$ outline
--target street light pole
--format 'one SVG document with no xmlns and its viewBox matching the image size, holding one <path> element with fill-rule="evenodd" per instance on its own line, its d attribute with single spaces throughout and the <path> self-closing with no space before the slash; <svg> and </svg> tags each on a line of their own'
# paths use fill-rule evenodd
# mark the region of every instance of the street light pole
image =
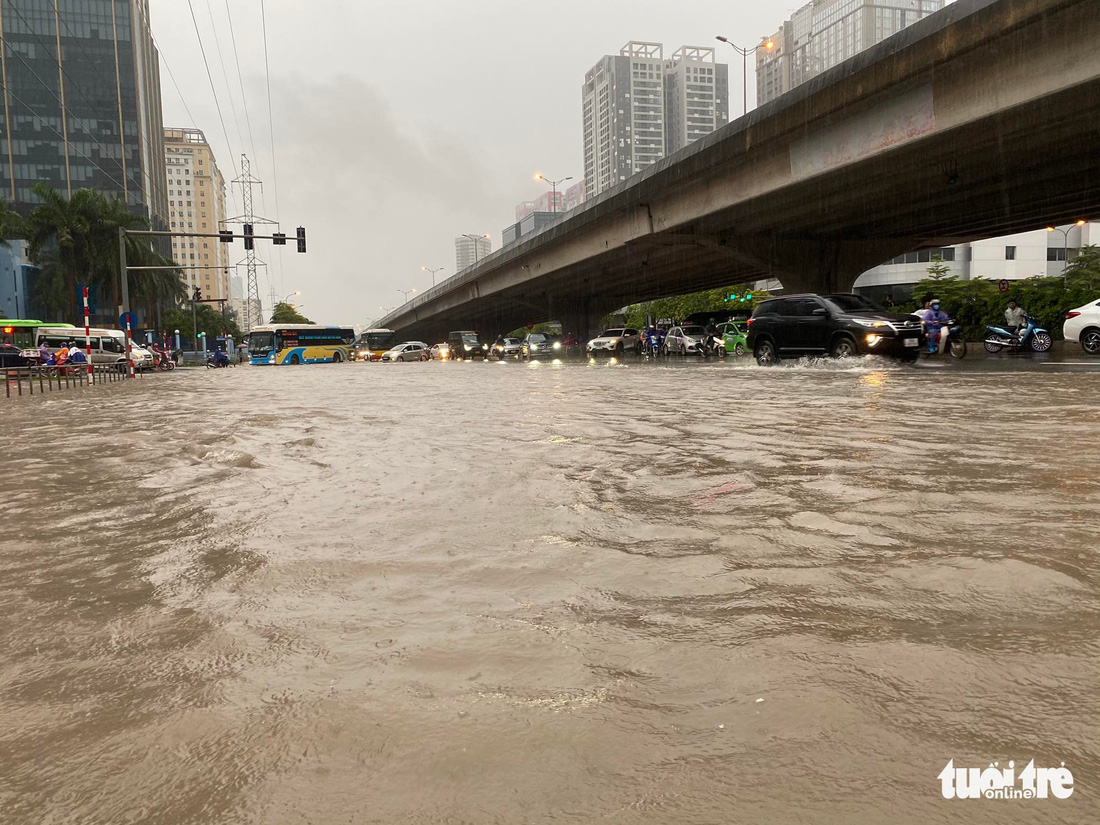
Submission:
<svg viewBox="0 0 1100 825">
<path fill-rule="evenodd" d="M 743 113 L 747 115 L 747 74 L 748 68 L 747 59 L 750 54 L 755 54 L 761 47 L 767 51 L 773 51 L 776 47 L 774 40 L 769 40 L 751 49 L 745 49 L 738 46 L 731 42 L 728 38 L 718 35 L 716 39 L 729 45 L 738 53 L 743 57 Z"/>
<path fill-rule="evenodd" d="M 433 287 L 436 286 L 436 273 L 437 273 L 443 270 L 443 267 L 436 268 L 432 268 L 424 266 L 422 268 L 423 271 L 431 272 Z"/>
<path fill-rule="evenodd" d="M 418 291 L 414 288 L 411 289 L 405 290 L 400 289 L 396 290 L 403 294 L 406 304 L 408 301 L 408 296 Z"/>
<path fill-rule="evenodd" d="M 479 241 L 484 238 L 488 238 L 488 235 L 476 235 L 463 233 L 462 237 L 469 239 L 473 242 L 475 259 L 475 264 L 479 262 Z"/>
<path fill-rule="evenodd" d="M 1068 269 L 1068 234 L 1073 229 L 1063 229 L 1059 227 L 1049 226 L 1047 228 L 1048 233 L 1052 233 L 1056 231 L 1061 232 L 1064 238 L 1063 259 L 1063 279 L 1066 280 Z M 1084 220 L 1078 220 L 1073 228 L 1080 228 L 1088 222 Z"/>
<path fill-rule="evenodd" d="M 535 175 L 535 180 L 540 180 L 551 185 L 552 187 L 552 207 L 551 211 L 555 213 L 557 212 L 557 201 L 556 197 L 558 184 L 574 179 L 571 175 L 561 179 L 555 180 L 547 178 L 540 173 Z"/>
</svg>

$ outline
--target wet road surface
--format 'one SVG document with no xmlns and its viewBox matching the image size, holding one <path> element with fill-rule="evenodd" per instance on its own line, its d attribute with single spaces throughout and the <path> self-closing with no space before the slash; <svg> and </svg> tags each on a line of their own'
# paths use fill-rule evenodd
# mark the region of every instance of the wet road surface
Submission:
<svg viewBox="0 0 1100 825">
<path fill-rule="evenodd" d="M 198 371 L 4 407 L 0 467 L 6 480 L 0 551 L 0 821 L 7 823 L 765 823 L 1093 822 L 1100 811 L 1100 443 L 1100 370 L 1073 358 L 1068 366 L 1031 361 L 901 367 L 874 360 L 756 368 L 748 364 L 410 364 Z M 944 801 L 937 776 L 949 760 L 971 768 L 1008 760 L 1073 770 L 1075 792 L 1069 799 Z"/>
</svg>

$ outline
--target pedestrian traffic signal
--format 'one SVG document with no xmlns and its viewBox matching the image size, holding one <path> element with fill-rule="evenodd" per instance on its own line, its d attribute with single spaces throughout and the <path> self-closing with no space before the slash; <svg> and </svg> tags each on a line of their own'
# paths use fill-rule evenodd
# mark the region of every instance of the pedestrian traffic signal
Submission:
<svg viewBox="0 0 1100 825">
<path fill-rule="evenodd" d="M 298 253 L 306 253 L 307 249 L 306 244 L 306 231 L 304 227 L 297 227 L 297 249 Z"/>
<path fill-rule="evenodd" d="M 244 240 L 244 248 L 247 250 L 254 250 L 253 229 L 253 225 L 249 224 L 244 224 L 243 228 Z"/>
<path fill-rule="evenodd" d="M 219 230 L 219 241 L 222 243 L 232 243 L 234 233 L 230 230 Z"/>
<path fill-rule="evenodd" d="M 273 245 L 285 246 L 287 242 L 285 233 L 273 233 L 272 237 L 272 241 Z"/>
</svg>

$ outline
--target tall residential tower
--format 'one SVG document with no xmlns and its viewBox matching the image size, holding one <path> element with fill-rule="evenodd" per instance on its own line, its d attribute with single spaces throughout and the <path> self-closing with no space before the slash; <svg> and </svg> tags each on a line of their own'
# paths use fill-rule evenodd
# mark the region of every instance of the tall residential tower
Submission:
<svg viewBox="0 0 1100 825">
<path fill-rule="evenodd" d="M 164 132 L 165 154 L 171 229 L 204 233 L 216 233 L 227 218 L 225 183 L 211 148 L 202 131 L 188 128 L 166 128 Z M 172 238 L 172 258 L 184 268 L 183 277 L 189 293 L 196 285 L 201 288 L 205 299 L 230 299 L 229 246 L 211 238 Z"/>
<path fill-rule="evenodd" d="M 728 122 L 728 83 L 727 66 L 716 63 L 714 50 L 707 47 L 681 47 L 666 61 L 661 43 L 633 41 L 624 46 L 618 55 L 607 55 L 587 72 L 582 90 L 585 186 L 587 196 L 597 195 Z"/>
</svg>

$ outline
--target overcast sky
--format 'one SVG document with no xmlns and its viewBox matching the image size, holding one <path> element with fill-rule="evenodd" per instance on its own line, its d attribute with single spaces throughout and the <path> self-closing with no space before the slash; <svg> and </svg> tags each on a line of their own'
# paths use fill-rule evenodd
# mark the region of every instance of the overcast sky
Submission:
<svg viewBox="0 0 1100 825">
<path fill-rule="evenodd" d="M 303 312 L 319 323 L 364 324 L 404 299 L 397 290 L 431 286 L 422 266 L 444 267 L 441 278 L 455 272 L 454 238 L 461 233 L 489 233 L 497 250 L 502 229 L 514 220 L 514 205 L 538 196 L 546 186 L 532 178 L 537 171 L 553 177 L 583 177 L 580 88 L 585 72 L 605 54 L 615 54 L 629 39 L 664 42 L 666 57 L 679 45 L 720 45 L 719 60 L 730 62 L 731 116 L 741 113 L 741 59 L 713 37 L 722 33 L 738 44 L 751 44 L 774 32 L 796 5 L 755 0 L 555 0 L 539 3 L 486 0 L 272 0 L 266 2 L 279 208 L 277 217 L 258 0 L 229 0 L 253 136 L 249 137 L 227 15 L 227 0 L 191 0 L 225 121 L 222 129 L 187 1 L 152 0 L 152 26 L 161 51 L 165 126 L 195 126 L 205 131 L 228 183 L 243 151 L 254 156 L 254 170 L 265 182 L 264 198 L 256 204 L 292 235 L 297 225 L 308 227 L 309 254 L 299 256 L 292 245 L 274 256 L 270 272 L 279 297 L 300 289 Z M 236 196 L 228 208 L 236 214 L 241 201 Z M 271 248 L 264 242 L 261 255 L 271 258 Z M 266 311 L 268 287 L 260 280 Z M 165 63 L 183 92 L 177 92 Z"/>
</svg>

